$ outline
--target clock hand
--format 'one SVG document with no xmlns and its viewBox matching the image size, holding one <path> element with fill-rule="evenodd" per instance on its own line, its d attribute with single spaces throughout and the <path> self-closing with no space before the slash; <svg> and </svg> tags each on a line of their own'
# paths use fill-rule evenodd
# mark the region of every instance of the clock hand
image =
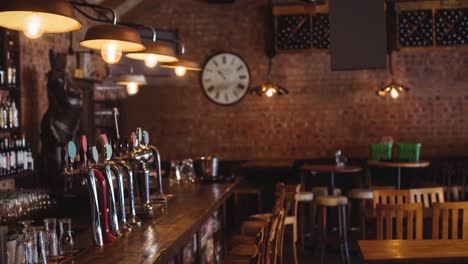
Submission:
<svg viewBox="0 0 468 264">
<path fill-rule="evenodd" d="M 298 24 L 290 33 L 288 36 L 289 39 L 292 35 L 293 35 L 303 26 L 306 21 L 306 17 L 304 17 Z"/>
<path fill-rule="evenodd" d="M 218 71 L 218 73 L 225 81 L 226 79 L 226 78 L 222 72 L 220 71 Z"/>
</svg>

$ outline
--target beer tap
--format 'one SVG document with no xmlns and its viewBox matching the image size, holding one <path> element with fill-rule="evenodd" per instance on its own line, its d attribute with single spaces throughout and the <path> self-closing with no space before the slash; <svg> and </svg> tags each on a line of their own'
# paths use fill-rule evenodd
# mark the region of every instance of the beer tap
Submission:
<svg viewBox="0 0 468 264">
<path fill-rule="evenodd" d="M 102 133 L 99 137 L 99 141 L 103 147 L 103 153 L 105 153 L 104 161 L 105 166 L 106 174 L 110 180 L 112 180 L 111 171 L 116 176 L 117 182 L 117 193 L 120 209 L 120 219 L 119 223 L 120 229 L 124 232 L 130 231 L 132 227 L 128 222 L 127 224 L 124 191 L 123 173 L 122 171 L 124 166 L 118 163 L 111 160 L 112 154 L 112 148 L 108 141 L 107 135 Z M 116 219 L 118 214 L 115 214 Z M 132 175 L 133 179 L 133 173 Z"/>
<path fill-rule="evenodd" d="M 73 168 L 73 163 L 75 159 L 76 155 L 76 146 L 74 142 L 70 141 L 67 146 L 67 154 L 70 163 L 65 166 L 65 169 L 63 174 L 67 181 L 71 182 L 75 179 L 84 179 L 87 187 L 90 198 L 90 202 L 92 221 L 91 225 L 92 227 L 93 238 L 95 245 L 99 246 L 103 246 L 103 236 L 101 226 L 100 212 L 99 208 L 98 195 L 96 184 L 96 179 L 94 174 L 94 170 L 87 167 L 86 164 L 86 158 L 83 159 L 83 165 L 81 169 Z M 84 153 L 84 157 L 86 157 L 86 153 Z"/>
<path fill-rule="evenodd" d="M 109 221 L 107 213 L 109 212 L 108 208 L 107 197 L 107 188 L 106 179 L 102 173 L 96 168 L 99 161 L 99 155 L 95 146 L 92 146 L 92 158 L 95 164 L 90 164 L 89 166 L 93 171 L 96 177 L 98 184 L 99 189 L 98 190 L 100 194 L 100 202 L 101 208 L 100 215 L 101 221 L 103 225 L 104 231 L 104 239 L 105 243 L 110 243 L 116 240 L 116 238 L 110 231 Z"/>
<path fill-rule="evenodd" d="M 143 206 L 145 213 L 147 217 L 151 217 L 153 214 L 153 208 L 150 199 L 150 171 L 147 165 L 149 161 L 150 157 L 150 153 L 145 152 L 141 147 L 138 139 L 136 134 L 132 131 L 131 138 L 132 142 L 133 150 L 130 154 L 133 161 L 136 174 L 138 181 L 139 192 L 140 200 Z"/>
<path fill-rule="evenodd" d="M 116 148 L 115 158 L 114 162 L 122 167 L 126 173 L 128 177 L 128 183 L 130 203 L 130 213 L 128 219 L 129 223 L 133 226 L 140 226 L 142 221 L 136 216 L 135 201 L 135 197 L 134 176 L 133 169 L 130 163 L 132 159 L 128 159 L 129 155 L 128 154 L 130 147 L 127 140 L 121 140 L 119 130 L 118 117 L 119 113 L 118 109 L 114 107 L 112 110 L 114 118 L 114 120 L 116 135 L 115 150 Z M 127 157 L 127 159 L 124 158 Z"/>
<path fill-rule="evenodd" d="M 151 145 L 149 145 L 149 135 L 148 131 L 144 130 L 143 133 L 143 145 L 151 150 L 153 154 L 153 161 L 154 165 L 157 170 L 157 176 L 159 188 L 159 192 L 157 196 L 156 195 L 156 200 L 164 202 L 168 200 L 169 195 L 165 195 L 163 190 L 162 179 L 161 164 L 161 160 L 159 151 L 155 146 Z"/>
</svg>

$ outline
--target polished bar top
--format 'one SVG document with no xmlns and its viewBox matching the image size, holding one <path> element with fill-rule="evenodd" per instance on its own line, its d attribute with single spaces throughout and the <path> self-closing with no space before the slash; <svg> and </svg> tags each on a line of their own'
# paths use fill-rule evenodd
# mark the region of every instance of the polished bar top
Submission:
<svg viewBox="0 0 468 264">
<path fill-rule="evenodd" d="M 178 250 L 185 246 L 194 233 L 198 232 L 201 226 L 209 217 L 212 213 L 220 207 L 231 194 L 233 189 L 237 185 L 237 181 L 232 183 L 200 184 L 182 184 L 166 190 L 167 193 L 175 194 L 177 196 L 168 202 L 167 213 L 152 220 L 143 220 L 141 226 L 133 228 L 131 232 L 125 234 L 112 244 L 107 244 L 102 247 L 91 247 L 84 253 L 74 259 L 73 263 L 95 263 L 112 264 L 117 263 L 121 264 L 132 263 L 167 263 L 168 258 L 178 254 Z M 91 234 L 87 232 L 77 236 L 75 248 L 89 247 L 92 242 Z"/>
<path fill-rule="evenodd" d="M 364 263 L 450 263 L 448 262 L 464 263 L 468 263 L 468 245 L 467 241 L 461 240 L 359 240 L 358 244 L 363 257 Z"/>
</svg>

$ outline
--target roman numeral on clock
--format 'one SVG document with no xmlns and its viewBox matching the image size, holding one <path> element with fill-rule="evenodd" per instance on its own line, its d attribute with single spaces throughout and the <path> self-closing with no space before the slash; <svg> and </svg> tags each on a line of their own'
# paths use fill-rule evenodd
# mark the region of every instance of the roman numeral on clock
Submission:
<svg viewBox="0 0 468 264">
<path fill-rule="evenodd" d="M 207 88 L 207 91 L 211 93 L 212 92 L 215 90 L 214 86 L 211 86 Z"/>
<path fill-rule="evenodd" d="M 242 90 L 245 89 L 245 85 L 243 84 L 238 84 L 237 88 L 242 89 Z"/>
<path fill-rule="evenodd" d="M 219 66 L 218 62 L 215 60 L 213 60 L 213 64 L 217 67 Z"/>
</svg>

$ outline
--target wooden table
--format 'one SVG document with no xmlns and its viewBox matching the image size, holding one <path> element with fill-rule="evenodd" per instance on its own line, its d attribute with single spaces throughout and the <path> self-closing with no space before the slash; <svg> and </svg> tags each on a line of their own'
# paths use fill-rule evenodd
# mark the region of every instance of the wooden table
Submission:
<svg viewBox="0 0 468 264">
<path fill-rule="evenodd" d="M 74 259 L 72 263 L 98 263 L 109 264 L 118 263 L 122 264 L 133 263 L 168 263 L 171 257 L 179 255 L 181 249 L 191 240 L 193 236 L 214 212 L 220 208 L 225 212 L 225 202 L 231 195 L 238 182 L 230 183 L 202 184 L 182 184 L 165 190 L 169 193 L 175 194 L 177 197 L 169 201 L 166 214 L 155 219 L 143 220 L 141 227 L 134 227 L 131 232 L 127 233 L 111 244 L 106 244 L 101 248 L 91 246 L 92 237 L 90 232 L 85 232 L 77 236 L 75 242 L 75 248 L 89 248 L 86 252 Z M 221 222 L 226 223 L 225 218 Z"/>
<path fill-rule="evenodd" d="M 329 194 L 333 194 L 333 190 L 335 186 L 334 179 L 336 173 L 343 174 L 354 173 L 358 173 L 362 171 L 362 168 L 359 166 L 348 165 L 342 166 L 337 166 L 333 164 L 305 164 L 299 168 L 303 172 L 301 175 L 301 183 L 305 186 L 305 174 L 310 172 L 315 173 L 319 172 L 326 173 L 330 173 L 330 179 L 328 189 L 329 187 Z"/>
<path fill-rule="evenodd" d="M 359 240 L 358 243 L 364 263 L 455 263 L 468 263 L 468 241 L 458 240 Z"/>
<path fill-rule="evenodd" d="M 397 189 L 401 189 L 401 169 L 404 168 L 422 168 L 426 167 L 430 165 L 430 161 L 424 161 L 404 162 L 383 161 L 373 160 L 368 160 L 368 165 L 371 166 L 389 168 L 396 168 L 397 170 Z"/>
<path fill-rule="evenodd" d="M 241 165 L 242 168 L 292 168 L 294 164 L 294 160 L 251 160 L 253 161 L 248 161 L 242 164 Z"/>
</svg>

